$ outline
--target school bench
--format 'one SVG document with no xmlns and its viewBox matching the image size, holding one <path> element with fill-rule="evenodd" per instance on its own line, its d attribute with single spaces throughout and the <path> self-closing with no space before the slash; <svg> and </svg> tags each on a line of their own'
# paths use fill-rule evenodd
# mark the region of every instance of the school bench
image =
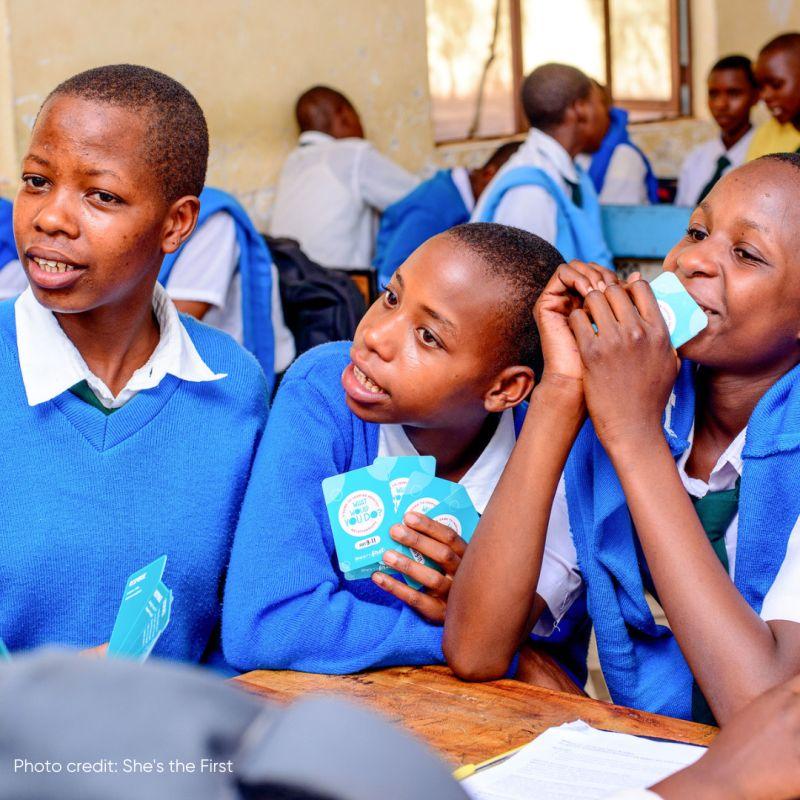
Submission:
<svg viewBox="0 0 800 800">
<path fill-rule="evenodd" d="M 454 766 L 479 763 L 526 743 L 547 729 L 579 718 L 600 729 L 679 741 L 699 745 L 708 745 L 717 733 L 716 728 L 638 711 L 575 695 L 551 691 L 513 680 L 502 680 L 484 683 L 466 683 L 458 680 L 446 666 L 402 667 L 342 676 L 323 675 L 286 671 L 254 671 L 231 679 L 241 688 L 277 702 L 288 702 L 303 694 L 332 694 L 362 702 L 425 740 Z"/>
</svg>

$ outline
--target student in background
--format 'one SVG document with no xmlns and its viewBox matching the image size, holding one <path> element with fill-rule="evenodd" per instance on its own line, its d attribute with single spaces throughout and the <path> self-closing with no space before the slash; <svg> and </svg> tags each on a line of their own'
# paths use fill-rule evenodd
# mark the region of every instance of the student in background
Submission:
<svg viewBox="0 0 800 800">
<path fill-rule="evenodd" d="M 531 126 L 527 139 L 491 182 L 476 205 L 471 221 L 493 221 L 533 232 L 557 247 L 567 261 L 577 258 L 610 266 L 612 257 L 603 238 L 597 194 L 591 179 L 573 160 L 582 152 L 593 153 L 599 148 L 608 127 L 608 116 L 602 91 L 580 70 L 564 64 L 546 64 L 534 70 L 522 84 L 522 104 Z"/>
<path fill-rule="evenodd" d="M 518 443 L 461 564 L 448 603 L 445 649 L 455 673 L 480 680 L 502 675 L 535 616 L 536 565 L 546 537 L 551 546 L 559 535 L 574 543 L 574 554 L 564 573 L 565 586 L 585 597 L 595 629 L 603 673 L 615 703 L 663 714 L 725 725 L 738 710 L 767 690 L 800 673 L 800 254 L 800 154 L 774 154 L 744 165 L 723 177 L 692 215 L 687 232 L 666 257 L 663 269 L 674 274 L 705 312 L 709 325 L 675 353 L 650 285 L 640 279 L 622 286 L 612 272 L 576 262 L 560 267 L 535 309 L 546 364 Z M 645 594 L 658 597 L 669 627 L 656 624 Z"/>
<path fill-rule="evenodd" d="M 712 68 L 708 76 L 708 107 L 720 130 L 720 135 L 701 144 L 690 152 L 684 161 L 680 170 L 675 205 L 693 207 L 699 204 L 722 176 L 732 169 L 744 163 L 754 132 L 750 120 L 751 110 L 759 98 L 758 89 L 750 60 L 742 55 L 732 55 L 721 59 Z"/>
<path fill-rule="evenodd" d="M 422 592 L 379 571 L 369 579 L 347 581 L 339 570 L 321 484 L 324 478 L 370 465 L 377 456 L 433 455 L 437 460 L 437 475 L 463 484 L 478 512 L 482 512 L 513 448 L 541 357 L 531 308 L 540 291 L 563 257 L 551 246 L 527 232 L 498 225 L 460 225 L 424 243 L 396 272 L 383 295 L 374 303 L 358 327 L 353 341 L 322 345 L 302 355 L 289 370 L 278 391 L 250 483 L 253 494 L 242 511 L 230 564 L 224 605 L 223 642 L 227 660 L 241 670 L 265 668 L 344 674 L 389 665 L 442 663 L 442 625 L 450 583 L 467 545 L 453 531 L 423 516 L 406 515 L 404 525 L 392 527 L 391 537 L 429 556 L 444 568 L 444 575 L 390 550 L 385 563 L 424 584 Z M 542 609 L 550 609 L 546 599 L 561 588 L 547 584 L 560 555 L 547 551 L 538 591 Z M 550 634 L 561 617 L 559 609 L 545 610 L 540 632 Z"/>
<path fill-rule="evenodd" d="M 470 170 L 462 166 L 439 171 L 435 176 L 421 184 L 408 195 L 388 208 L 382 216 L 376 243 L 376 255 L 373 263 L 381 286 L 387 283 L 397 268 L 415 249 L 430 238 L 456 225 L 468 222 L 477 201 L 492 178 L 520 146 L 520 142 L 509 142 L 499 147 L 482 167 Z"/>
<path fill-rule="evenodd" d="M 324 86 L 315 86 L 301 95 L 296 104 L 296 119 L 301 132 L 297 148 L 288 157 L 281 172 L 270 224 L 270 236 L 295 238 L 308 257 L 323 266 L 342 269 L 366 269 L 371 266 L 377 222 L 376 215 L 409 193 L 418 183 L 417 179 L 376 150 L 365 138 L 359 115 L 349 100 L 338 91 Z"/>
<path fill-rule="evenodd" d="M 0 416 L 3 528 L 0 546 L 3 601 L 0 605 L 0 631 L 11 652 L 51 643 L 83 648 L 108 641 L 127 576 L 163 554 L 168 558 L 164 578 L 176 597 L 170 622 L 153 654 L 177 660 L 221 663 L 217 635 L 223 584 L 236 522 L 267 415 L 267 386 L 256 361 L 226 335 L 179 314 L 157 280 L 164 254 L 175 252 L 195 228 L 208 157 L 208 133 L 203 113 L 193 96 L 174 79 L 143 66 L 117 65 L 96 68 L 74 76 L 55 88 L 40 108 L 22 164 L 21 183 L 14 205 L 14 229 L 20 257 L 31 286 L 17 300 L 0 303 Z"/>
<path fill-rule="evenodd" d="M 766 154 L 778 152 L 797 152 L 800 147 L 800 33 L 792 32 L 778 36 L 766 44 L 759 53 L 754 69 L 762 99 L 773 116 L 756 129 L 747 154 L 747 160 L 752 160 Z"/>
<path fill-rule="evenodd" d="M 28 281 L 19 261 L 14 237 L 12 219 L 13 207 L 10 201 L 0 198 L 0 301 L 18 296 L 28 287 Z"/>
<path fill-rule="evenodd" d="M 271 385 L 274 375 L 282 373 L 295 358 L 294 339 L 285 324 L 281 305 L 277 271 L 263 238 L 255 228 L 246 212 L 233 196 L 218 189 L 206 187 L 200 195 L 200 211 L 197 226 L 189 240 L 176 252 L 165 257 L 159 277 L 179 311 L 190 315 L 226 332 L 257 357 Z"/>
<path fill-rule="evenodd" d="M 658 200 L 658 183 L 648 159 L 641 149 L 631 141 L 627 128 L 628 112 L 621 108 L 613 107 L 607 88 L 595 81 L 597 88 L 601 91 L 609 120 L 608 128 L 599 147 L 593 155 L 584 153 L 577 156 L 576 161 L 589 175 L 598 194 L 600 204 L 631 205 L 657 204 Z"/>
</svg>

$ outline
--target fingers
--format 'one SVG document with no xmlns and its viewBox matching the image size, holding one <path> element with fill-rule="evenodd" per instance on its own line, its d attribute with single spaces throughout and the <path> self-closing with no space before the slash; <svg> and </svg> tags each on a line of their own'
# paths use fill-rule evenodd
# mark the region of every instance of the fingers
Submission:
<svg viewBox="0 0 800 800">
<path fill-rule="evenodd" d="M 452 582 L 452 578 L 414 559 L 393 550 L 388 550 L 383 555 L 383 562 L 397 571 L 407 576 L 423 586 L 431 594 L 443 598 L 448 595 Z"/>
<path fill-rule="evenodd" d="M 608 286 L 618 282 L 616 275 L 610 270 L 601 267 L 595 264 L 572 261 L 568 264 L 563 264 L 558 268 L 554 277 L 567 289 L 576 292 L 583 298 L 593 290 L 603 291 Z"/>
<path fill-rule="evenodd" d="M 616 285 L 608 288 L 604 294 L 610 308 L 614 316 L 619 323 L 625 325 L 630 325 L 641 323 L 639 312 L 628 291 L 620 285 Z"/>
<path fill-rule="evenodd" d="M 426 556 L 443 568 L 447 574 L 454 575 L 459 566 L 464 550 L 457 544 L 455 540 L 464 541 L 448 528 L 449 534 L 441 534 L 441 536 L 454 536 L 454 546 L 459 546 L 460 552 L 458 552 L 452 547 L 407 526 L 398 524 L 389 529 L 392 539 L 417 551 Z M 434 523 L 442 528 L 447 528 L 439 523 Z"/>
<path fill-rule="evenodd" d="M 597 335 L 587 312 L 579 308 L 571 313 L 568 321 L 574 336 L 583 360 L 587 360 L 584 357 L 595 343 L 595 339 Z"/>
<path fill-rule="evenodd" d="M 381 588 L 399 599 L 429 621 L 440 624 L 444 622 L 446 604 L 442 599 L 416 590 L 406 584 L 380 572 L 375 572 L 372 577 L 372 581 Z"/>
<path fill-rule="evenodd" d="M 593 290 L 586 297 L 584 301 L 584 309 L 591 317 L 598 329 L 598 333 L 602 335 L 603 331 L 609 332 L 612 327 L 617 324 L 617 320 L 611 308 L 605 292 L 597 290 Z"/>
<path fill-rule="evenodd" d="M 464 554 L 467 544 L 453 529 L 438 521 L 422 514 L 412 512 L 405 515 L 404 520 L 406 527 L 412 529 L 448 546 L 460 557 Z"/>
<path fill-rule="evenodd" d="M 666 326 L 663 320 L 657 301 L 650 285 L 646 281 L 640 280 L 628 286 L 628 292 L 641 317 L 650 324 L 659 327 L 663 327 L 666 331 Z"/>
</svg>

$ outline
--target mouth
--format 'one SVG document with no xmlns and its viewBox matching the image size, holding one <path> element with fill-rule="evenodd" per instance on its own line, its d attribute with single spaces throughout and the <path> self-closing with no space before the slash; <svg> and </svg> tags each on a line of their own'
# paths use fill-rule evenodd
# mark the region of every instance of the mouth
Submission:
<svg viewBox="0 0 800 800">
<path fill-rule="evenodd" d="M 42 289 L 59 289 L 68 288 L 76 283 L 80 278 L 86 267 L 67 259 L 61 253 L 40 251 L 32 249 L 26 252 L 25 256 L 29 266 L 29 279 Z"/>
<path fill-rule="evenodd" d="M 347 395 L 354 401 L 361 404 L 372 404 L 382 402 L 389 398 L 390 394 L 362 369 L 352 362 L 345 368 L 341 379 L 343 387 Z"/>
</svg>

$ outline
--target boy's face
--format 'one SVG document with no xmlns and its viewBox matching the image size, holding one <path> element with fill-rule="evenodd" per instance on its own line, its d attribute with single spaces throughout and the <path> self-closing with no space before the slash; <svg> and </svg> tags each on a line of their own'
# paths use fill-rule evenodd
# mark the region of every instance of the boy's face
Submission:
<svg viewBox="0 0 800 800">
<path fill-rule="evenodd" d="M 760 89 L 761 97 L 776 120 L 783 124 L 793 121 L 800 115 L 800 57 L 790 50 L 775 50 L 760 54 L 755 66 L 755 73 Z"/>
<path fill-rule="evenodd" d="M 709 320 L 708 328 L 680 349 L 680 355 L 703 365 L 740 374 L 748 374 L 790 367 L 800 360 L 800 230 L 797 207 L 800 194 L 800 172 L 793 166 L 773 161 L 755 161 L 731 172 L 719 181 L 691 218 L 687 235 L 666 257 L 664 269 L 675 273 L 689 293 L 705 310 Z"/>
<path fill-rule="evenodd" d="M 14 204 L 14 228 L 20 259 L 38 302 L 53 311 L 77 314 L 117 303 L 127 303 L 137 298 L 148 303 L 161 261 L 168 207 L 155 174 L 144 153 L 147 120 L 127 110 L 70 96 L 56 96 L 40 111 L 23 164 L 22 184 Z M 55 267 L 41 262 L 57 262 Z"/>
<path fill-rule="evenodd" d="M 585 103 L 584 135 L 585 139 L 583 152 L 593 153 L 598 150 L 610 126 L 609 101 L 606 93 L 593 83 L 590 94 Z"/>
<path fill-rule="evenodd" d="M 497 321 L 507 290 L 503 281 L 488 278 L 481 264 L 455 240 L 441 234 L 418 248 L 396 272 L 383 295 L 371 306 L 355 332 L 350 364 L 341 376 L 349 408 L 362 420 L 379 423 L 396 423 L 425 428 L 458 429 L 485 416 L 484 396 L 501 367 L 496 360 L 501 344 Z"/>
<path fill-rule="evenodd" d="M 749 122 L 751 107 L 758 102 L 758 90 L 752 86 L 745 73 L 740 69 L 713 70 L 708 77 L 708 103 L 709 109 L 717 124 L 724 133 L 737 131 L 745 127 Z"/>
</svg>

